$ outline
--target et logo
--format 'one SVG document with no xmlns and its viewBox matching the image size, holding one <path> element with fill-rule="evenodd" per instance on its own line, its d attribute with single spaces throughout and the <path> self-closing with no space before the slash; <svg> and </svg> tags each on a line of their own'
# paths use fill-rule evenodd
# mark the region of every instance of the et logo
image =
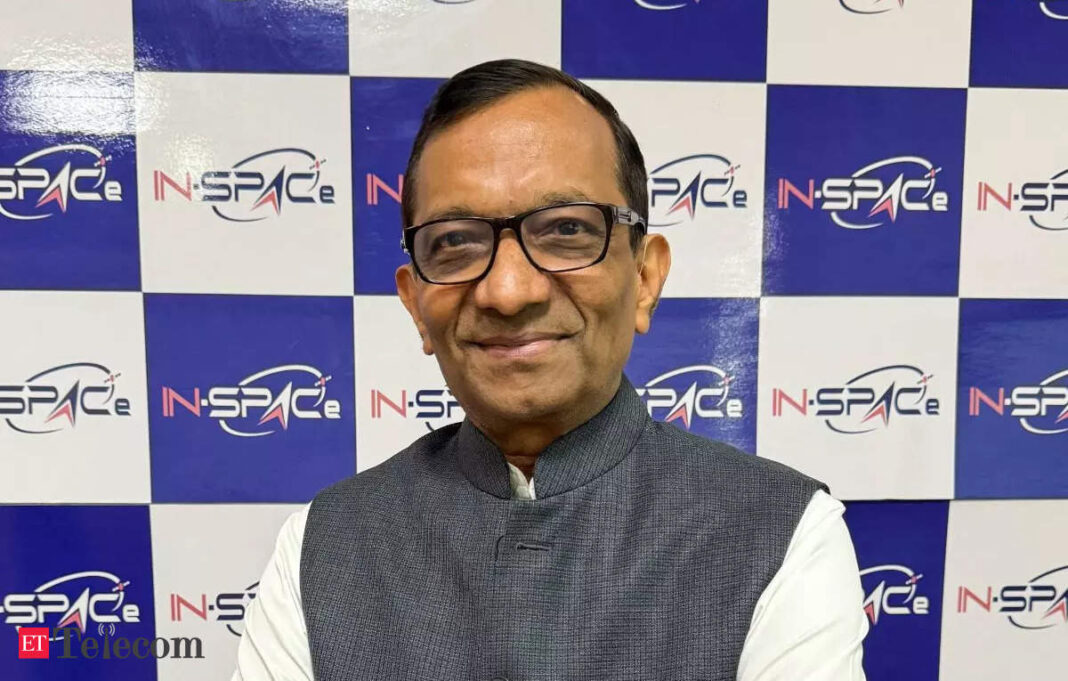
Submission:
<svg viewBox="0 0 1068 681">
<path fill-rule="evenodd" d="M 49 631 L 47 627 L 23 627 L 18 630 L 18 659 L 49 659 Z"/>
</svg>

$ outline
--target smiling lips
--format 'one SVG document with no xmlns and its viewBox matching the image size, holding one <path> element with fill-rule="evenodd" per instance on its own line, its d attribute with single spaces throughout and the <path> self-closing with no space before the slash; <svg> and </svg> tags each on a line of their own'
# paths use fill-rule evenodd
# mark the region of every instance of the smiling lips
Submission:
<svg viewBox="0 0 1068 681">
<path fill-rule="evenodd" d="M 557 346 L 557 344 L 573 336 L 575 334 L 543 333 L 531 333 L 511 336 L 503 335 L 486 337 L 471 343 L 477 348 L 495 358 L 508 359 L 523 359 L 532 358 Z"/>
</svg>

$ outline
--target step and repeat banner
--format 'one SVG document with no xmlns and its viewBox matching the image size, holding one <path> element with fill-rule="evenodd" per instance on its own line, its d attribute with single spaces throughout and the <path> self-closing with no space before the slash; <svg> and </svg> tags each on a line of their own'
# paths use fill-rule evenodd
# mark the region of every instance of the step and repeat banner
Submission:
<svg viewBox="0 0 1068 681">
<path fill-rule="evenodd" d="M 478 61 L 512 55 L 558 66 L 587 81 L 614 102 L 641 142 L 650 172 L 651 226 L 671 242 L 675 262 L 651 334 L 638 338 L 627 371 L 654 417 L 793 466 L 825 481 L 847 505 L 871 622 L 864 663 L 872 681 L 1064 679 L 1068 653 L 1068 0 L 373 0 L 6 0 L 0 10 L 0 581 L 0 678 L 7 680 L 224 680 L 232 672 L 242 621 L 282 522 L 323 486 L 379 464 L 418 436 L 464 416 L 395 295 L 403 170 L 423 106 L 444 77 Z M 79 629 L 83 638 L 19 645 L 24 628 Z"/>
</svg>

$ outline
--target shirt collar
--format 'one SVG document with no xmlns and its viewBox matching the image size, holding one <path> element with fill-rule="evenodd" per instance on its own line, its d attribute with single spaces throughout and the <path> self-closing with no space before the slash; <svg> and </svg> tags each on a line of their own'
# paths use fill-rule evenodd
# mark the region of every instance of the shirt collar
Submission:
<svg viewBox="0 0 1068 681">
<path fill-rule="evenodd" d="M 577 488 L 604 474 L 622 460 L 635 444 L 649 417 L 631 382 L 623 374 L 618 390 L 610 402 L 591 419 L 553 441 L 536 459 L 533 479 L 537 481 L 537 498 L 542 499 Z M 512 498 L 509 470 L 502 452 L 466 417 L 455 435 L 460 468 L 468 479 L 478 488 L 500 498 Z"/>
<path fill-rule="evenodd" d="M 536 492 L 533 477 L 528 481 L 524 473 L 520 469 L 510 462 L 506 460 L 506 464 L 509 470 L 510 484 L 513 498 L 522 499 L 536 499 Z"/>
</svg>

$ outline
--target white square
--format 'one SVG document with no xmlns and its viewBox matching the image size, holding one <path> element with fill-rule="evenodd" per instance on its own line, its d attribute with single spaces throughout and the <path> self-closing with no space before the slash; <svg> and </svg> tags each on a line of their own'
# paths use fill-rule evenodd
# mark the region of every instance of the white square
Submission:
<svg viewBox="0 0 1068 681">
<path fill-rule="evenodd" d="M 0 69 L 9 70 L 104 71 L 133 71 L 133 26 L 131 0 L 93 0 L 89 2 L 72 2 L 68 0 L 4 0 L 3 19 L 0 23 Z"/>
<path fill-rule="evenodd" d="M 909 0 L 770 0 L 768 11 L 768 83 L 794 84 L 964 87 L 968 86 L 971 24 L 971 0 L 939 0 L 935 2 L 916 2 Z"/>
<path fill-rule="evenodd" d="M 1016 500 L 1008 501 L 953 501 L 950 506 L 944 591 L 941 648 L 941 674 L 944 679 L 1062 679 L 1068 658 L 1065 636 L 1068 631 L 1068 602 L 1068 560 L 1064 548 L 1064 520 L 1068 515 L 1068 500 Z"/>
<path fill-rule="evenodd" d="M 844 499 L 944 499 L 953 497 L 958 300 L 949 298 L 796 298 L 774 297 L 761 300 L 757 454 L 788 464 L 827 483 L 836 497 Z"/>
<path fill-rule="evenodd" d="M 137 73 L 135 79 L 139 207 L 143 290 L 157 292 L 323 295 L 349 295 L 353 292 L 351 180 L 351 153 L 349 127 L 349 79 L 345 76 L 307 76 L 251 74 Z M 212 202 L 205 198 L 231 198 Z"/>
<path fill-rule="evenodd" d="M 415 2 L 381 2 L 377 0 L 352 0 L 349 8 L 350 74 L 363 76 L 448 77 L 465 68 L 484 61 L 505 58 L 520 58 L 559 67 L 561 60 L 561 0 L 422 0 Z"/>
<path fill-rule="evenodd" d="M 7 503 L 144 503 L 150 500 L 149 454 L 143 310 L 141 293 L 35 292 L 0 292 L 0 315 L 5 330 L 4 351 L 0 355 L 0 496 Z"/>
<path fill-rule="evenodd" d="M 201 638 L 203 659 L 162 658 L 156 663 L 160 681 L 186 681 L 190 678 L 228 680 L 234 672 L 245 609 L 257 593 L 258 584 L 275 546 L 279 530 L 290 515 L 301 509 L 303 505 L 156 505 L 150 508 L 157 637 Z"/>
<path fill-rule="evenodd" d="M 1062 90 L 972 89 L 969 93 L 964 181 L 966 198 L 962 214 L 960 294 L 965 297 L 1020 298 L 1068 298 L 1068 140 L 1063 132 L 1068 113 L 1068 93 Z"/>
<path fill-rule="evenodd" d="M 763 84 L 741 84 L 677 82 L 589 81 L 590 85 L 606 96 L 616 107 L 625 123 L 632 129 L 641 147 L 649 176 L 650 230 L 665 235 L 672 249 L 672 267 L 663 290 L 666 297 L 754 297 L 760 295 L 762 263 L 766 88 Z"/>
<path fill-rule="evenodd" d="M 449 391 L 434 356 L 424 356 L 418 330 L 397 296 L 357 296 L 354 300 L 355 339 L 357 471 L 361 472 L 381 463 L 431 431 L 444 425 L 463 420 L 464 412 Z"/>
</svg>

